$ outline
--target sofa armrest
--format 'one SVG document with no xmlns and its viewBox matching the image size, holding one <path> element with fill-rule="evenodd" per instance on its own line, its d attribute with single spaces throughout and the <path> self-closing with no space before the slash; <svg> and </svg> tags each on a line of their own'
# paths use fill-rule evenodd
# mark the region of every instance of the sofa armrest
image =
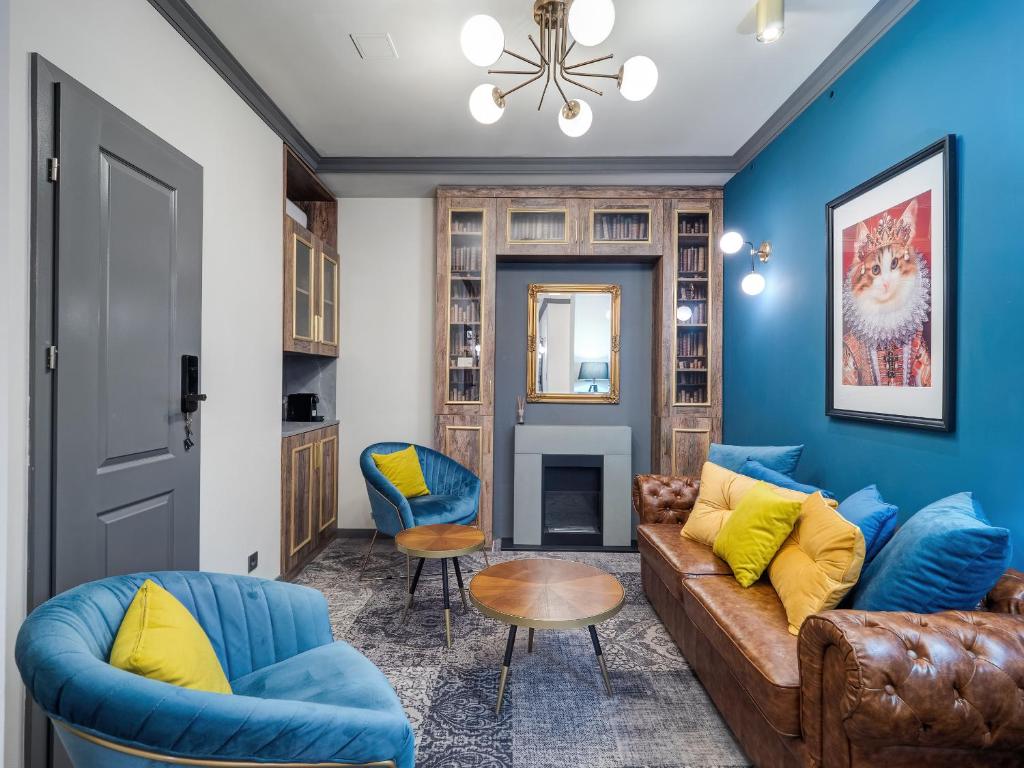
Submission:
<svg viewBox="0 0 1024 768">
<path fill-rule="evenodd" d="M 1024 750 L 1024 618 L 982 611 L 923 614 L 836 610 L 810 616 L 798 635 L 801 685 L 801 725 L 810 755 L 825 766 L 829 755 L 848 752 L 849 742 L 866 751 L 888 747 L 985 749 L 997 752 Z"/>
<path fill-rule="evenodd" d="M 641 523 L 685 523 L 699 494 L 699 481 L 688 477 L 648 474 L 634 476 L 632 495 L 633 507 Z"/>
<path fill-rule="evenodd" d="M 985 598 L 985 605 L 990 611 L 1009 614 L 1019 615 L 1024 614 L 1024 572 L 1013 569 L 1008 569 Z"/>
</svg>

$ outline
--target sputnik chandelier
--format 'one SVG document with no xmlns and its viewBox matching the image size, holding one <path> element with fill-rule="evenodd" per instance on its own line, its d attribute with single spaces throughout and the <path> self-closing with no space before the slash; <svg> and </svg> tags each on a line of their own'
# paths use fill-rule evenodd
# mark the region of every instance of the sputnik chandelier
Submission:
<svg viewBox="0 0 1024 768">
<path fill-rule="evenodd" d="M 576 46 L 591 47 L 604 42 L 611 32 L 615 21 L 615 8 L 612 0 L 534 0 L 533 15 L 538 27 L 539 42 L 529 35 L 534 52 L 529 56 L 520 55 L 506 48 L 503 30 L 497 20 L 488 15 L 475 15 L 466 22 L 461 33 L 462 50 L 471 63 L 481 67 L 491 67 L 505 54 L 530 67 L 513 69 L 488 69 L 488 74 L 526 76 L 525 80 L 507 90 L 490 83 L 482 84 L 473 90 L 469 102 L 470 113 L 482 124 L 496 123 L 504 113 L 508 96 L 543 78 L 544 83 L 538 106 L 539 112 L 552 83 L 562 101 L 557 122 L 563 133 L 574 138 L 584 135 L 591 126 L 594 114 L 590 106 L 583 98 L 569 99 L 563 85 L 576 87 L 600 96 L 604 92 L 581 81 L 585 78 L 614 80 L 621 94 L 630 101 L 642 101 L 654 91 L 658 80 L 658 69 L 647 56 L 635 56 L 627 60 L 615 74 L 585 71 L 583 69 L 614 58 L 610 54 L 569 64 L 566 59 Z"/>
</svg>

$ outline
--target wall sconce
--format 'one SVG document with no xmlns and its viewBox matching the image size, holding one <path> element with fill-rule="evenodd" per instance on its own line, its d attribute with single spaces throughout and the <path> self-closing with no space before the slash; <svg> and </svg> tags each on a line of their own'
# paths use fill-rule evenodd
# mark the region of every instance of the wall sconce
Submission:
<svg viewBox="0 0 1024 768">
<path fill-rule="evenodd" d="M 755 257 L 763 263 L 768 261 L 773 250 L 769 241 L 762 241 L 759 247 L 755 248 L 752 242 L 744 240 L 742 235 L 735 231 L 729 231 L 724 234 L 720 240 L 719 246 L 723 252 L 730 255 L 739 252 L 745 244 L 750 247 L 751 271 L 743 279 L 741 283 L 741 289 L 749 295 L 757 295 L 763 292 L 766 286 L 766 281 L 763 275 L 756 272 L 756 266 Z"/>
<path fill-rule="evenodd" d="M 767 44 L 778 41 L 784 33 L 784 0 L 758 0 L 757 4 L 756 17 L 757 26 L 756 41 Z"/>
</svg>

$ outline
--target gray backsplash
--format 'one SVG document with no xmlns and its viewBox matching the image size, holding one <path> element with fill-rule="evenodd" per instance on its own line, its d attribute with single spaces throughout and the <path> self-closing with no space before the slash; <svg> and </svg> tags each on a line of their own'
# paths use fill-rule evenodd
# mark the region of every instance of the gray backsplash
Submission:
<svg viewBox="0 0 1024 768">
<path fill-rule="evenodd" d="M 337 386 L 337 359 L 333 358 L 294 354 L 285 354 L 283 360 L 283 398 L 292 393 L 316 393 L 320 398 L 318 412 L 327 419 L 335 419 L 337 412 L 336 400 Z"/>
</svg>

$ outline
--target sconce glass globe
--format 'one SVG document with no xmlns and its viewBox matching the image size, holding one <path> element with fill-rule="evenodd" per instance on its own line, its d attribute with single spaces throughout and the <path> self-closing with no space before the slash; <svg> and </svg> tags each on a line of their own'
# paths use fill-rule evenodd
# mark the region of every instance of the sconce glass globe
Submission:
<svg viewBox="0 0 1024 768">
<path fill-rule="evenodd" d="M 469 108 L 472 115 L 478 122 L 487 125 L 495 123 L 502 117 L 505 108 L 503 101 L 499 103 L 495 98 L 498 91 L 493 84 L 482 84 L 472 91 L 469 101 Z"/>
<path fill-rule="evenodd" d="M 766 280 L 762 275 L 756 272 L 751 272 L 744 277 L 741 283 L 741 287 L 744 292 L 749 295 L 754 296 L 758 295 L 763 292 L 766 286 Z"/>
<path fill-rule="evenodd" d="M 745 242 L 742 235 L 735 231 L 728 231 L 721 237 L 719 245 L 721 249 L 724 253 L 729 255 L 737 253 L 742 247 Z"/>
<path fill-rule="evenodd" d="M 574 0 L 569 10 L 568 21 L 569 32 L 574 40 L 582 46 L 596 46 L 603 42 L 611 33 L 615 20 L 615 8 L 612 0 Z"/>
<path fill-rule="evenodd" d="M 620 72 L 619 90 L 623 97 L 631 101 L 642 101 L 652 94 L 657 85 L 659 76 L 657 67 L 651 59 L 645 56 L 633 56 L 624 63 Z"/>
<path fill-rule="evenodd" d="M 491 66 L 501 57 L 504 47 L 504 36 L 502 28 L 498 21 L 490 16 L 481 14 L 471 17 L 463 26 L 460 39 L 462 50 L 467 59 L 476 66 L 485 67 Z"/>
<path fill-rule="evenodd" d="M 593 119 L 592 109 L 586 101 L 580 99 L 572 101 L 558 112 L 558 124 L 563 133 L 572 138 L 582 137 L 590 129 Z"/>
<path fill-rule="evenodd" d="M 688 322 L 693 318 L 693 309 L 688 305 L 680 305 L 677 309 L 676 316 L 678 321 L 683 323 Z"/>
</svg>

